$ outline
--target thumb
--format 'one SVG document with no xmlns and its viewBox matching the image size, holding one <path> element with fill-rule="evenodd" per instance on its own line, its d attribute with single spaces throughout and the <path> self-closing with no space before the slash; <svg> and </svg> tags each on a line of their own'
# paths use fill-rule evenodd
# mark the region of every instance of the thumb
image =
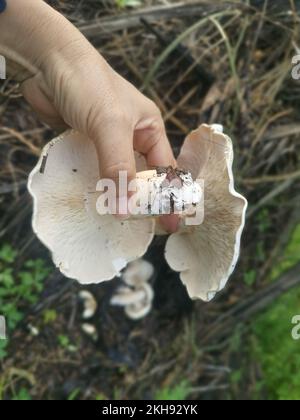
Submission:
<svg viewBox="0 0 300 420">
<path fill-rule="evenodd" d="M 136 177 L 136 171 L 135 160 L 132 142 L 133 132 L 129 124 L 114 117 L 107 123 L 102 123 L 100 127 L 91 127 L 88 134 L 95 144 L 98 157 L 100 175 L 101 179 L 108 179 L 114 181 L 117 202 L 116 213 L 122 215 L 127 215 L 128 183 Z M 121 174 L 122 179 L 119 178 Z"/>
</svg>

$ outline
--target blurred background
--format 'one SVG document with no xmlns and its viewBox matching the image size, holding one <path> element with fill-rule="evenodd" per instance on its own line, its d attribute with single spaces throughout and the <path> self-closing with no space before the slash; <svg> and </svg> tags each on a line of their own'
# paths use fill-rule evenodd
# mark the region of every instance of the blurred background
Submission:
<svg viewBox="0 0 300 420">
<path fill-rule="evenodd" d="M 292 337 L 293 317 L 300 314 L 300 72 L 296 56 L 300 54 L 299 22 L 300 5 L 297 0 L 174 1 L 168 0 L 54 0 L 48 2 L 72 21 L 117 70 L 156 102 L 162 110 L 174 151 L 178 152 L 186 134 L 201 123 L 221 123 L 234 142 L 236 188 L 249 199 L 249 208 L 240 262 L 225 291 L 209 304 L 190 301 L 176 273 L 172 272 L 162 258 L 165 239 L 156 239 L 145 258 L 155 265 L 155 273 L 151 281 L 155 291 L 154 308 L 142 321 L 132 321 L 126 318 L 122 309 L 110 306 L 110 299 L 120 279 L 97 286 L 83 287 L 63 277 L 54 267 L 48 252 L 35 237 L 31 229 L 32 202 L 26 188 L 27 176 L 36 163 L 42 148 L 56 134 L 38 120 L 20 94 L 17 85 L 9 79 L 0 83 L 0 314 L 7 318 L 8 340 L 0 340 L 0 399 L 57 399 L 61 400 L 90 399 L 118 399 L 279 400 L 300 399 L 300 341 Z M 91 292 L 98 302 L 97 311 L 89 323 L 94 328 L 92 333 L 83 328 L 82 303 L 79 294 L 83 289 Z"/>
</svg>

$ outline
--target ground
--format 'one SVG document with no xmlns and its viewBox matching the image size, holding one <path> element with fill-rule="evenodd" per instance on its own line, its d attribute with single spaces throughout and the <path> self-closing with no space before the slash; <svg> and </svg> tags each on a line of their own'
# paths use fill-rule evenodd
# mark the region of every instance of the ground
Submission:
<svg viewBox="0 0 300 420">
<path fill-rule="evenodd" d="M 133 8 L 126 6 L 127 0 L 89 0 L 84 2 L 56 0 L 49 2 L 78 26 L 116 69 L 156 102 L 162 111 L 174 152 L 178 152 L 186 134 L 201 123 L 222 123 L 234 142 L 237 189 L 247 197 L 250 203 L 239 265 L 226 290 L 211 303 L 191 302 L 177 275 L 169 269 L 161 257 L 165 241 L 157 238 L 146 256 L 156 267 L 153 283 L 155 290 L 154 310 L 143 321 L 135 322 L 126 319 L 122 310 L 110 306 L 109 301 L 119 279 L 100 286 L 85 287 L 97 297 L 98 311 L 91 321 L 97 328 L 97 337 L 92 339 L 82 332 L 82 306 L 78 294 L 82 287 L 61 275 L 53 266 L 48 252 L 35 237 L 31 228 L 32 203 L 26 188 L 26 180 L 43 146 L 56 134 L 38 120 L 20 95 L 17 84 L 9 80 L 0 84 L 0 312 L 9 319 L 9 341 L 0 341 L 0 399 L 7 399 L 257 399 L 300 399 L 297 351 L 299 343 L 291 339 L 291 318 L 300 312 L 299 281 L 300 153 L 300 82 L 292 78 L 292 58 L 299 48 L 299 5 L 292 0 L 285 2 L 251 1 L 186 1 L 179 9 L 173 1 L 141 1 Z"/>
</svg>

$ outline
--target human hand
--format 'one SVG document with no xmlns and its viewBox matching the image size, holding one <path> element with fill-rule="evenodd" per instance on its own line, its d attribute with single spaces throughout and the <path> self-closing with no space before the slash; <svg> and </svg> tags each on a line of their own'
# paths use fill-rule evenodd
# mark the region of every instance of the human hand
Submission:
<svg viewBox="0 0 300 420">
<path fill-rule="evenodd" d="M 111 68 L 107 62 L 79 31 L 65 18 L 41 0 L 10 0 L 6 11 L 0 18 L 0 50 L 7 54 L 30 72 L 33 76 L 21 84 L 23 94 L 32 107 L 46 123 L 53 127 L 61 128 L 68 125 L 89 137 L 95 144 L 99 160 L 100 176 L 118 181 L 120 171 L 127 171 L 129 181 L 134 178 L 136 173 L 134 154 L 135 150 L 143 154 L 147 161 L 148 166 L 175 166 L 175 160 L 165 130 L 163 119 L 157 106 Z M 173 232 L 177 227 L 177 216 L 163 217 L 164 228 Z M 18 27 L 18 36 L 13 29 Z"/>
</svg>

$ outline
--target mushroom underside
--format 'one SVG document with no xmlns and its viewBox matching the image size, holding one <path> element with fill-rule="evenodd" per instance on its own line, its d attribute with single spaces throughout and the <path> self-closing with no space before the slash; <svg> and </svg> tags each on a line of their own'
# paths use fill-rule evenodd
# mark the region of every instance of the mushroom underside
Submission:
<svg viewBox="0 0 300 420">
<path fill-rule="evenodd" d="M 50 142 L 46 147 L 39 162 L 30 175 L 28 187 L 34 201 L 33 229 L 41 241 L 51 250 L 55 264 L 67 277 L 73 278 L 84 284 L 97 283 L 114 278 L 131 262 L 144 255 L 154 236 L 154 221 L 150 219 L 121 221 L 111 215 L 100 216 L 96 210 L 96 204 L 99 193 L 95 190 L 99 176 L 99 170 L 95 147 L 93 143 L 74 131 L 70 131 Z M 139 166 L 143 160 L 139 158 Z"/>
<path fill-rule="evenodd" d="M 190 168 L 195 177 L 203 182 L 204 188 L 204 218 L 202 224 L 193 226 L 182 226 L 180 232 L 171 235 L 167 242 L 166 249 L 166 258 L 171 268 L 180 273 L 181 279 L 186 286 L 190 297 L 194 299 L 199 298 L 205 301 L 210 301 L 218 291 L 224 288 L 236 265 L 239 256 L 241 235 L 244 226 L 247 200 L 235 191 L 232 168 L 233 160 L 233 151 L 231 139 L 211 126 L 202 125 L 199 129 L 190 134 L 186 140 L 178 160 L 179 166 L 186 167 L 190 164 Z"/>
<path fill-rule="evenodd" d="M 135 218 L 123 221 L 111 215 L 98 215 L 96 204 L 100 194 L 96 189 L 99 176 L 98 160 L 94 144 L 75 131 L 69 131 L 48 144 L 45 148 L 39 162 L 30 175 L 28 186 L 34 202 L 33 229 L 42 242 L 51 250 L 54 262 L 63 274 L 84 284 L 102 282 L 120 275 L 127 264 L 140 258 L 145 254 L 154 236 L 155 230 L 162 234 L 168 234 L 157 228 L 156 218 L 150 217 Z M 181 214 L 182 225 L 179 232 L 170 236 L 166 246 L 166 258 L 171 268 L 178 272 L 191 298 L 199 298 L 205 301 L 211 300 L 217 292 L 224 287 L 236 264 L 239 254 L 241 234 L 244 226 L 247 200 L 235 191 L 232 169 L 233 159 L 232 141 L 214 126 L 202 125 L 187 137 L 178 160 L 178 166 L 191 172 L 193 178 L 203 185 L 204 201 L 202 197 L 204 216 L 203 223 L 191 225 L 185 220 L 191 220 L 189 215 Z M 136 164 L 139 171 L 146 170 L 146 160 L 140 155 L 136 154 Z"/>
</svg>

